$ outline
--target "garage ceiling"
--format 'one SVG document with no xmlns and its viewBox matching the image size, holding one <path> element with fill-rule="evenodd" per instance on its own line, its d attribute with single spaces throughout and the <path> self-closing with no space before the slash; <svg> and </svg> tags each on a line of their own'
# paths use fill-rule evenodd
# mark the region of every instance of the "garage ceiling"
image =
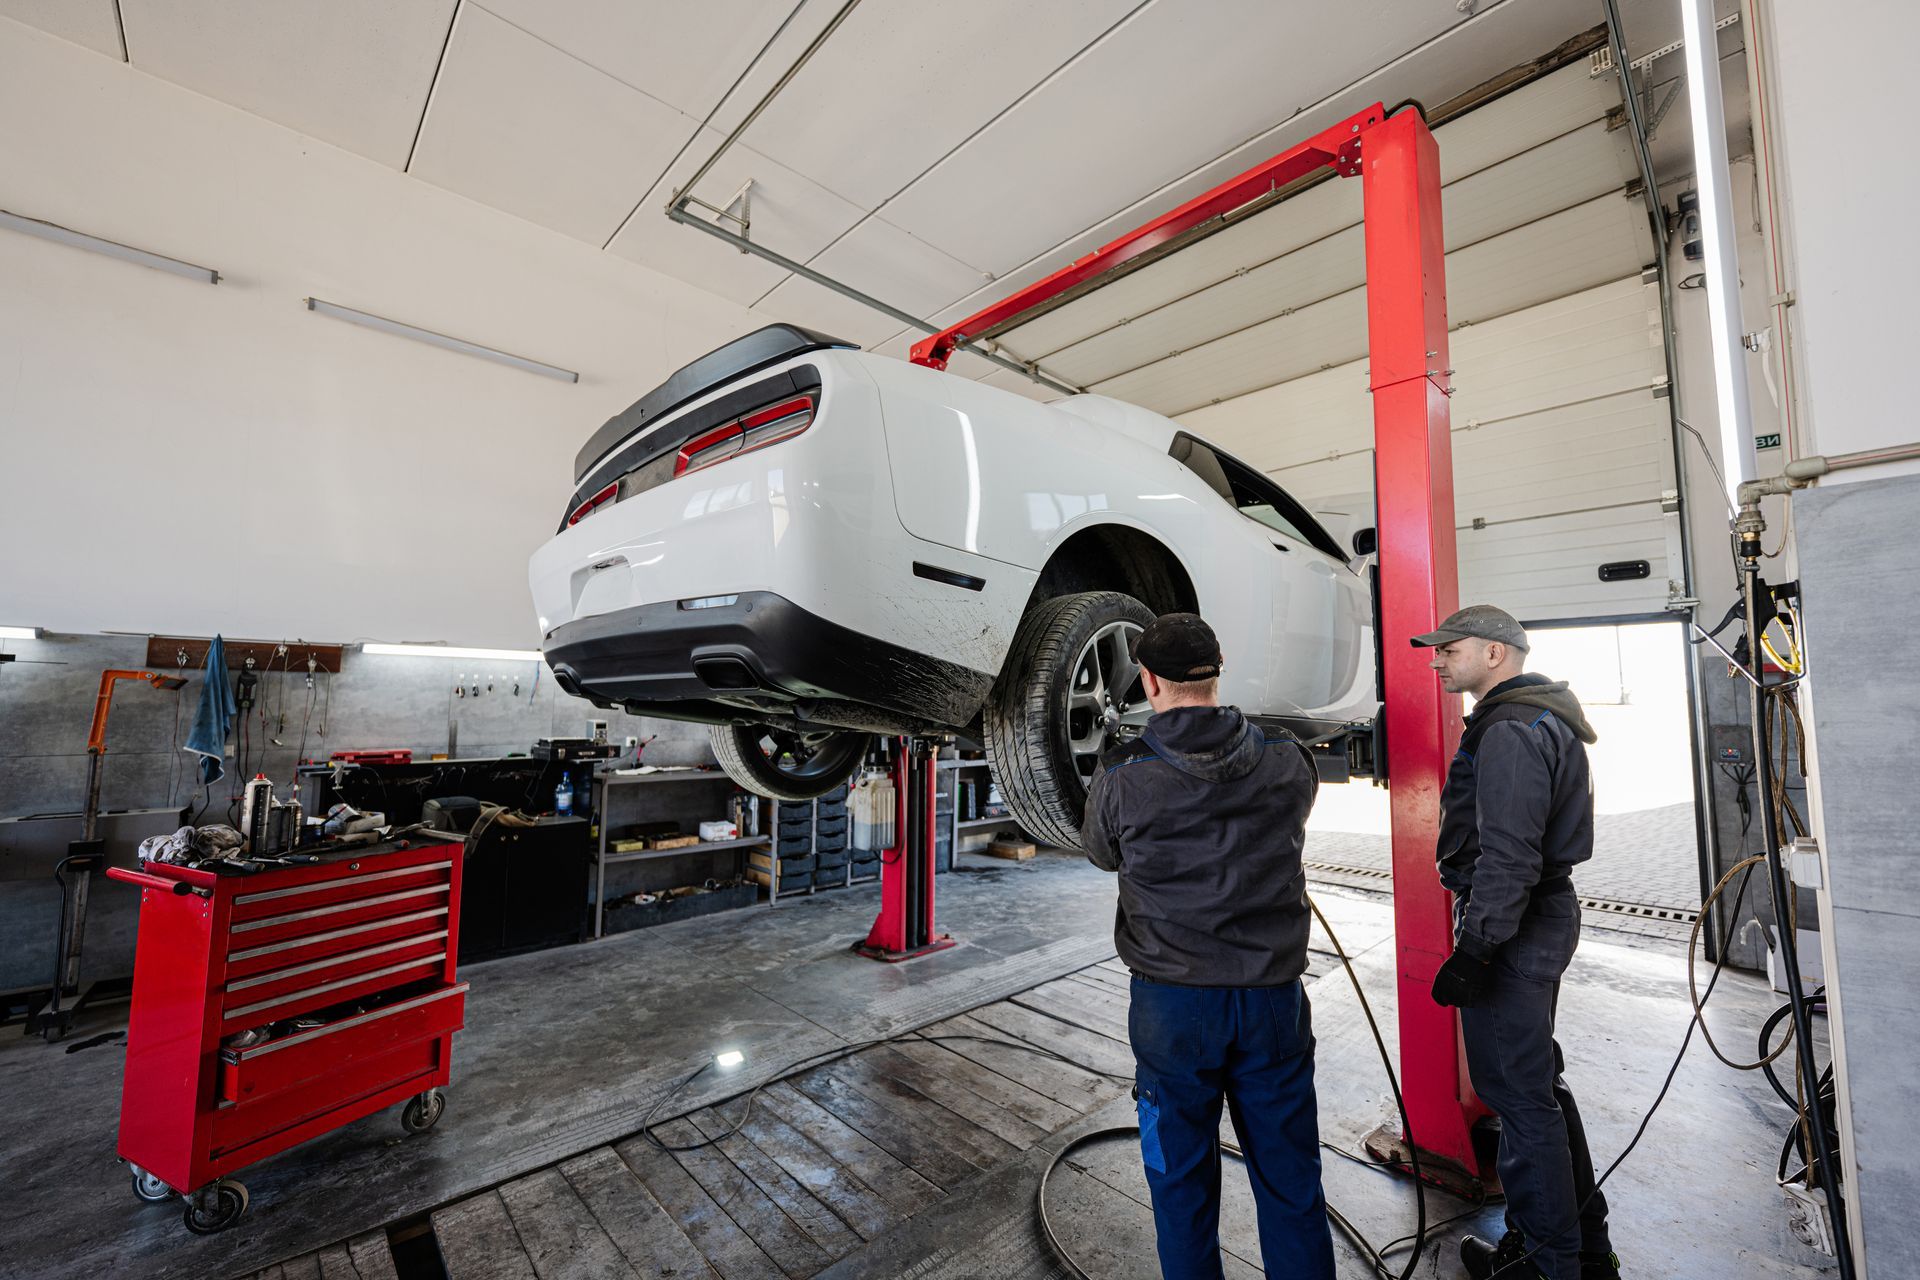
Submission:
<svg viewBox="0 0 1920 1280">
<path fill-rule="evenodd" d="M 1374 0 L 1343 6 L 1278 5 L 1264 0 L 1066 0 L 1039 6 L 1008 0 L 937 6 L 914 0 L 864 0 L 694 193 L 719 206 L 752 180 L 752 238 L 913 313 L 950 322 L 1376 99 L 1441 102 L 1594 26 L 1603 12 L 1595 0 Z M 0 0 L 0 14 L 759 310 L 903 355 L 911 337 L 896 322 L 664 218 L 664 203 L 835 15 L 841 0 L 412 0 L 279 0 Z M 1116 392 L 1175 408 L 1237 392 L 1221 372 L 1279 350 L 1311 365 L 1345 357 L 1296 325 L 1250 323 L 1274 299 L 1320 300 L 1335 315 L 1354 282 L 1332 256 L 1313 277 L 1255 238 L 1264 265 L 1212 299 L 1250 322 L 1172 361 L 1141 333 L 1033 333 L 1048 361 Z M 1597 139 L 1543 119 L 1538 143 L 1570 181 L 1512 180 L 1462 142 L 1450 144 L 1450 230 L 1456 247 L 1490 235 L 1549 270 L 1557 243 L 1587 215 L 1574 197 L 1587 178 Z M 1667 0 L 1623 0 L 1635 55 L 1677 39 L 1677 8 Z M 1316 211 L 1333 237 L 1351 220 L 1336 183 Z M 964 357 L 954 369 L 1039 395 L 1031 384 Z M 1684 146 L 1685 111 L 1667 120 L 1662 147 Z M 1468 291 L 1462 303 L 1510 309 L 1510 299 Z M 1738 27 L 1722 33 L 1722 51 L 1738 50 Z"/>
</svg>

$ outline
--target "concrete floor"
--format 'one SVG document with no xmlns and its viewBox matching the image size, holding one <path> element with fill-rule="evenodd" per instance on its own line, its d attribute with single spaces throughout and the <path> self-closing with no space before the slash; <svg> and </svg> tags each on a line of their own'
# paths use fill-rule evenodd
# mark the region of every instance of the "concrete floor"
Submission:
<svg viewBox="0 0 1920 1280">
<path fill-rule="evenodd" d="M 1047 854 L 1025 865 L 963 859 L 963 872 L 941 880 L 942 922 L 964 945 L 907 966 L 878 966 L 846 954 L 876 907 L 870 888 L 710 918 L 470 968 L 469 1030 L 459 1037 L 447 1116 L 430 1136 L 404 1140 L 395 1115 L 381 1114 L 245 1171 L 253 1206 L 241 1226 L 217 1238 L 188 1236 L 176 1208 L 139 1205 L 113 1155 L 123 1048 L 106 1013 L 59 1046 L 0 1035 L 0 1087 L 10 1118 L 0 1149 L 16 1208 L 0 1231 L 0 1276 L 221 1276 L 253 1270 L 422 1212 L 632 1133 L 659 1093 L 723 1047 L 748 1054 L 741 1072 L 675 1099 L 670 1112 L 690 1111 L 780 1072 L 781 1065 L 824 1048 L 904 1032 L 1110 957 L 1113 882 L 1072 855 Z M 1611 1184 L 1621 1251 L 1633 1276 L 1801 1277 L 1819 1274 L 1815 1259 L 1786 1235 L 1770 1173 L 1786 1113 L 1756 1075 L 1727 1072 L 1696 1046 L 1641 1148 Z M 1596 929 L 1583 944 L 1563 1001 L 1564 1042 L 1597 1152 L 1617 1153 L 1656 1091 L 1687 1024 L 1684 969 L 1675 949 Z M 1125 1102 L 1043 1142 L 833 1266 L 832 1276 L 1047 1276 L 1028 1206 L 1038 1166 L 1080 1129 L 1126 1121 Z M 1350 1150 L 1389 1113 L 1382 1070 L 1343 975 L 1331 971 L 1314 987 L 1324 1137 Z M 1122 1144 L 1077 1158 L 1057 1212 L 1103 1249 L 1139 1240 L 1144 1211 L 1137 1167 Z M 1327 888 L 1322 896 L 1391 1035 L 1390 902 L 1383 896 Z M 1410 1229 L 1410 1190 L 1397 1179 L 1329 1157 L 1328 1195 L 1377 1242 Z M 1759 982 L 1728 976 L 1709 1019 L 1740 1046 L 1774 1002 Z M 1108 1274 L 1143 1274 L 1141 1255 L 1129 1245 Z M 1246 1229 L 1230 1211 L 1227 1235 Z"/>
</svg>

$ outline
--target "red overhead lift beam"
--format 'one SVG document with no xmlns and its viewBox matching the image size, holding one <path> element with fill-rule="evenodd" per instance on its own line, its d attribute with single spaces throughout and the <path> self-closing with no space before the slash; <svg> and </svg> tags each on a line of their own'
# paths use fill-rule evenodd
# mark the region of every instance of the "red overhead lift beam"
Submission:
<svg viewBox="0 0 1920 1280">
<path fill-rule="evenodd" d="M 1440 789 L 1461 732 L 1459 702 L 1441 691 L 1422 654 L 1405 643 L 1457 608 L 1458 596 L 1448 397 L 1451 393 L 1437 145 L 1417 109 L 1389 113 L 1378 103 L 915 346 L 913 361 L 940 369 L 964 341 L 986 337 L 1215 219 L 1231 215 L 1324 168 L 1363 180 L 1370 379 L 1374 408 L 1377 518 L 1381 576 L 1379 630 L 1384 654 L 1384 708 L 1390 783 L 1401 1063 L 1406 1107 L 1420 1150 L 1446 1158 L 1472 1177 L 1482 1172 L 1471 1139 L 1471 1125 L 1485 1112 L 1468 1084 L 1459 1047 L 1457 1014 L 1430 999 L 1431 980 L 1452 947 L 1451 904 L 1437 877 L 1434 861 Z"/>
</svg>

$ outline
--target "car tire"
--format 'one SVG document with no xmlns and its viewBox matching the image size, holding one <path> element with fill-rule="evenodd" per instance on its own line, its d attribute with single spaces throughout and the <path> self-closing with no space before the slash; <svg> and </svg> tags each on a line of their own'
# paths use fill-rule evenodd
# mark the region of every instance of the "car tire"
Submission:
<svg viewBox="0 0 1920 1280">
<path fill-rule="evenodd" d="M 734 782 L 753 793 L 777 800 L 808 801 L 824 796 L 846 783 L 865 755 L 873 736 L 857 731 L 829 731 L 821 734 L 803 735 L 763 725 L 709 725 L 710 743 L 719 765 Z"/>
<path fill-rule="evenodd" d="M 1124 593 L 1106 591 L 1070 594 L 1046 600 L 1032 607 L 1020 624 L 984 711 L 987 758 L 1012 816 L 1027 833 L 1045 843 L 1076 849 L 1096 756 L 1075 749 L 1070 702 L 1077 670 L 1097 642 L 1136 633 L 1154 619 L 1154 611 L 1137 599 Z"/>
</svg>

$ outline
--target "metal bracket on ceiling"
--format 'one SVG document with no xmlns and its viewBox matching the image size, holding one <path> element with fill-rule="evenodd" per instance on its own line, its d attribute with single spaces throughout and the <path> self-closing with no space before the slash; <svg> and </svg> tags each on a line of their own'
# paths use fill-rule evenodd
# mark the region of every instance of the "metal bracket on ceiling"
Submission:
<svg viewBox="0 0 1920 1280">
<path fill-rule="evenodd" d="M 1603 46 L 1589 55 L 1589 78 L 1597 78 L 1615 74 L 1616 63 L 1610 46 Z M 1632 70 L 1643 70 L 1659 59 L 1679 51 L 1685 47 L 1684 41 L 1676 40 L 1631 61 L 1629 65 Z M 1716 32 L 1740 22 L 1740 14 L 1736 12 L 1716 22 L 1714 28 Z"/>
</svg>

